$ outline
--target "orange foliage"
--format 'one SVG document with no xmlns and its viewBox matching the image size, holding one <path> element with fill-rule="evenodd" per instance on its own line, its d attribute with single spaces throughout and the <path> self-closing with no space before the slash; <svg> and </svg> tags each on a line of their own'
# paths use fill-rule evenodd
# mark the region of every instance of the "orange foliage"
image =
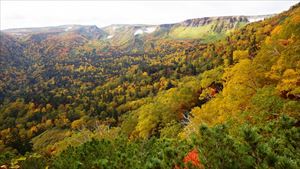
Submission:
<svg viewBox="0 0 300 169">
<path fill-rule="evenodd" d="M 195 168 L 204 169 L 204 167 L 201 163 L 198 157 L 199 157 L 197 149 L 194 149 L 191 151 L 184 157 L 183 162 L 186 164 L 191 163 Z M 175 166 L 175 169 L 181 169 L 177 166 Z"/>
<path fill-rule="evenodd" d="M 213 96 L 214 96 L 218 93 L 216 89 L 214 88 L 210 88 L 210 95 Z"/>
<path fill-rule="evenodd" d="M 194 150 L 190 151 L 186 156 L 183 161 L 185 162 L 183 163 L 189 163 L 189 162 L 195 166 L 195 167 L 200 168 L 204 168 L 204 167 L 200 162 L 198 156 L 198 152 L 195 148 Z"/>
</svg>

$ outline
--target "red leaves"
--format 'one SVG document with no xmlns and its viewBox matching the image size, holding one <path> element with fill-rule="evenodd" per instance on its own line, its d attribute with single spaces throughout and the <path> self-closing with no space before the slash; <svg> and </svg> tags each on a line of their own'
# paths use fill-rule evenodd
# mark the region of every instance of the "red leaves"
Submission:
<svg viewBox="0 0 300 169">
<path fill-rule="evenodd" d="M 201 163 L 199 159 L 199 157 L 197 149 L 194 149 L 188 153 L 184 158 L 183 161 L 186 166 L 188 166 L 188 163 L 190 163 L 193 167 L 201 169 L 204 169 L 204 167 Z M 181 169 L 177 166 L 175 166 L 174 169 Z M 183 169 L 187 169 L 186 167 Z"/>
<path fill-rule="evenodd" d="M 197 168 L 201 168 L 201 169 L 205 167 L 201 164 L 201 163 L 199 159 L 199 157 L 197 149 L 194 149 L 188 153 L 183 160 L 183 161 L 185 164 L 190 163 Z"/>
</svg>

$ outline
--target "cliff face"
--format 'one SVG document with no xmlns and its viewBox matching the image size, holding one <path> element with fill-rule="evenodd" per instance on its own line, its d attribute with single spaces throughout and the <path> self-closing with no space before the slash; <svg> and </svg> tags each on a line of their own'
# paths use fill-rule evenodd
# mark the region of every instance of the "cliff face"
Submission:
<svg viewBox="0 0 300 169">
<path fill-rule="evenodd" d="M 191 27 L 195 27 L 204 26 L 210 24 L 214 22 L 219 22 L 223 23 L 232 24 L 239 22 L 248 22 L 248 20 L 246 16 L 226 16 L 222 17 L 206 17 L 202 18 L 190 19 L 184 21 L 180 23 L 178 23 L 182 26 Z"/>
</svg>

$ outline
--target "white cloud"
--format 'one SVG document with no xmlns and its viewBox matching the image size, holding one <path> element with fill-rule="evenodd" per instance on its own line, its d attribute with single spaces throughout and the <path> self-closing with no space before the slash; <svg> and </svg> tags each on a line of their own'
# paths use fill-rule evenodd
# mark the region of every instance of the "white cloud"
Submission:
<svg viewBox="0 0 300 169">
<path fill-rule="evenodd" d="M 51 26 L 73 24 L 96 25 L 100 27 L 112 24 L 157 24 L 178 22 L 187 19 L 208 16 L 241 15 L 258 15 L 263 14 L 278 13 L 288 9 L 292 5 L 298 2 L 296 1 L 1 1 L 1 29 L 24 27 L 30 27 Z"/>
</svg>

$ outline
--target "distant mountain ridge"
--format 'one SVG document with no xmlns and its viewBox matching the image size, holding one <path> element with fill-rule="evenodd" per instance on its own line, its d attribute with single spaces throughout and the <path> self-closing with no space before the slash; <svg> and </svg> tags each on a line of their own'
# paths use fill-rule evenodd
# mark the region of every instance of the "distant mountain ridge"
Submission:
<svg viewBox="0 0 300 169">
<path fill-rule="evenodd" d="M 181 22 L 169 24 L 152 25 L 140 24 L 115 24 L 99 28 L 95 25 L 66 25 L 46 27 L 22 28 L 17 28 L 2 30 L 4 32 L 16 37 L 30 35 L 28 34 L 47 33 L 55 33 L 74 32 L 87 34 L 86 35 L 91 38 L 106 38 L 110 39 L 112 34 L 118 33 L 126 30 L 127 33 L 134 30 L 133 35 L 143 34 L 145 33 L 149 34 L 154 33 L 162 29 L 170 29 L 181 26 L 186 27 L 199 27 L 211 24 L 213 22 L 219 22 L 223 24 L 225 23 L 230 24 L 234 24 L 242 22 L 247 23 L 262 20 L 270 17 L 274 15 L 258 15 L 256 16 L 228 16 L 212 17 L 208 17 L 189 19 L 185 20 Z M 234 28 L 232 26 L 228 28 Z"/>
<path fill-rule="evenodd" d="M 13 38 L 17 42 L 26 47 L 27 51 L 40 55 L 57 55 L 63 53 L 70 52 L 71 50 L 83 45 L 88 44 L 104 51 L 110 50 L 121 51 L 138 51 L 143 52 L 146 48 L 153 47 L 154 41 L 161 40 L 201 40 L 203 43 L 210 42 L 223 38 L 229 33 L 251 22 L 262 20 L 273 15 L 260 15 L 258 16 L 230 16 L 208 17 L 189 19 L 176 23 L 155 25 L 133 24 L 115 24 L 100 28 L 95 25 L 65 25 L 48 27 L 32 28 L 23 28 L 9 29 L 1 31 L 1 34 L 6 34 Z M 4 38 L 0 41 L 7 41 Z"/>
<path fill-rule="evenodd" d="M 17 38 L 20 38 L 35 34 L 52 34 L 52 35 L 56 34 L 60 34 L 73 32 L 75 33 L 82 34 L 89 38 L 100 38 L 105 35 L 106 35 L 106 32 L 94 25 L 64 25 L 60 26 L 45 27 L 33 28 L 23 28 L 9 29 L 2 31 L 9 34 Z"/>
</svg>

